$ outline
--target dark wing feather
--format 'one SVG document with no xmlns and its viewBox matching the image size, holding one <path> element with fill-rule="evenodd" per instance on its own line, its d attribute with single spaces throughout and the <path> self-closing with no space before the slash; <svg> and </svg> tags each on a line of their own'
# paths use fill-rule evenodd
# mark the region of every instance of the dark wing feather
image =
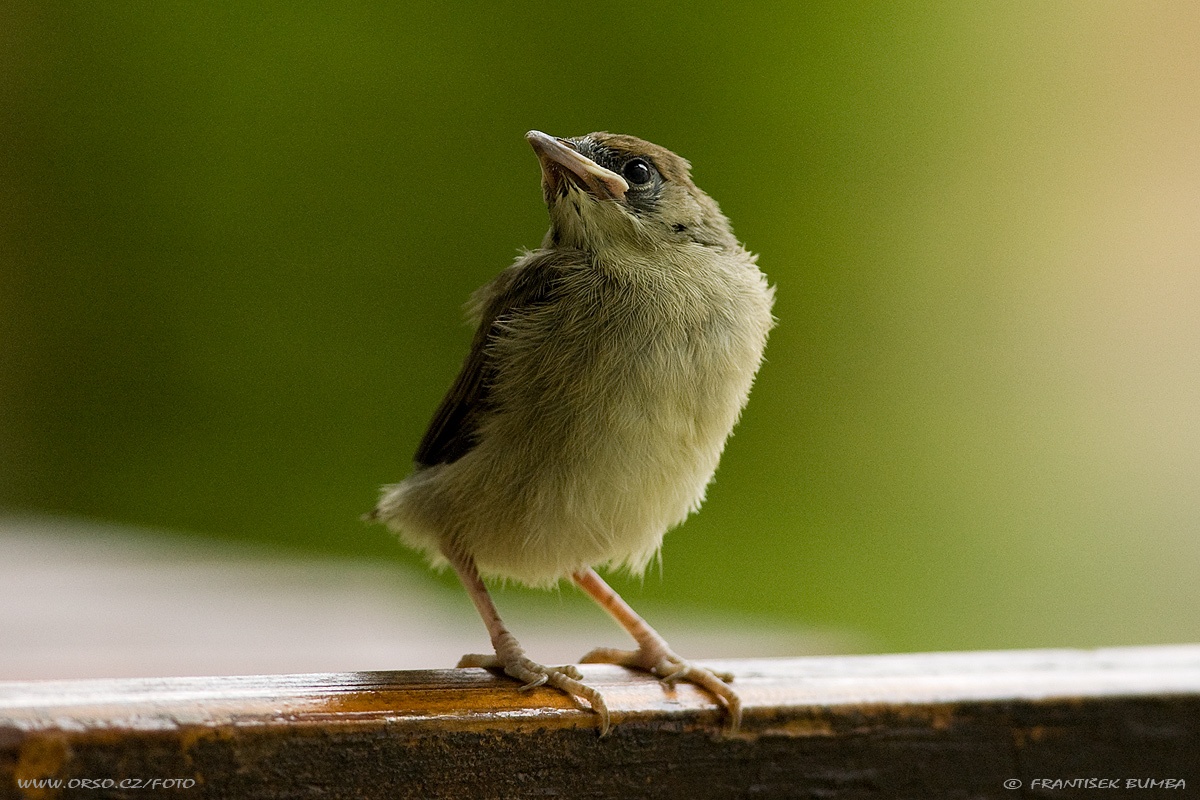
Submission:
<svg viewBox="0 0 1200 800">
<path fill-rule="evenodd" d="M 418 467 L 428 467 L 442 463 L 453 463 L 474 448 L 480 421 L 489 409 L 489 395 L 494 366 L 489 344 L 504 334 L 500 323 L 530 307 L 545 302 L 554 281 L 555 261 L 551 256 L 520 261 L 506 270 L 480 291 L 480 321 L 469 352 L 455 381 L 437 409 L 417 449 L 414 460 Z"/>
</svg>

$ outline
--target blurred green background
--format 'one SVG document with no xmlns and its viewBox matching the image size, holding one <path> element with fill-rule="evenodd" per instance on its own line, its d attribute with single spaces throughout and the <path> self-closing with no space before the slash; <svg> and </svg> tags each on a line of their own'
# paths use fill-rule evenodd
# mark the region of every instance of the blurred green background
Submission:
<svg viewBox="0 0 1200 800">
<path fill-rule="evenodd" d="M 536 160 L 521 136 L 531 127 L 566 136 L 602 129 L 637 134 L 683 154 L 778 288 L 778 319 L 763 371 L 701 514 L 666 538 L 661 575 L 616 581 L 630 597 L 861 632 L 872 648 L 888 650 L 1125 644 L 1200 639 L 1200 58 L 1200 7 L 1189 3 L 636 3 L 267 4 L 238 2 L 46 4 L 19 0 L 0 11 L 0 504 L 301 549 L 416 561 L 382 530 L 359 523 L 381 484 L 401 478 L 430 414 L 456 372 L 469 340 L 461 302 L 545 231 Z"/>
</svg>

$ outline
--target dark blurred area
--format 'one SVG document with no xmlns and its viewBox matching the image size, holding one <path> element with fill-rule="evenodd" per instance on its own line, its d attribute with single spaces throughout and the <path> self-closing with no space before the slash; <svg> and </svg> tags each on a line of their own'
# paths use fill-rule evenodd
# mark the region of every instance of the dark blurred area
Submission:
<svg viewBox="0 0 1200 800">
<path fill-rule="evenodd" d="M 700 515 L 666 538 L 661 573 L 616 582 L 630 597 L 860 632 L 883 650 L 1134 644 L 1200 637 L 1200 201 L 1200 7 L 1188 3 L 818 4 L 398 4 L 373 7 L 251 3 L 45 4 L 17 0 L 0 11 L 0 506 L 265 544 L 278 549 L 418 562 L 381 529 L 359 523 L 381 484 L 404 477 L 415 445 L 470 342 L 460 307 L 468 294 L 541 238 L 546 224 L 536 160 L 521 136 L 530 127 L 565 136 L 600 130 L 637 134 L 683 154 L 778 288 L 777 325 L 758 384 Z"/>
</svg>

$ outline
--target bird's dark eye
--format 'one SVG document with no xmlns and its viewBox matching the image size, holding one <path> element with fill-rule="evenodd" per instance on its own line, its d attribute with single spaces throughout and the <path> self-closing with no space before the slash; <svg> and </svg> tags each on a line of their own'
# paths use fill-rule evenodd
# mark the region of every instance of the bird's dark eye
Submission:
<svg viewBox="0 0 1200 800">
<path fill-rule="evenodd" d="M 629 161 L 623 166 L 622 171 L 623 176 L 628 180 L 631 185 L 640 185 L 648 183 L 651 179 L 651 169 L 648 163 L 644 159 L 636 158 Z"/>
</svg>

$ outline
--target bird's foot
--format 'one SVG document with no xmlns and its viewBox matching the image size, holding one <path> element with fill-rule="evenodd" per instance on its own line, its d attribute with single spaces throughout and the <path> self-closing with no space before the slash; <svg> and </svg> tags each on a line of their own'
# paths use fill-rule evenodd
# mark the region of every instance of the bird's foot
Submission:
<svg viewBox="0 0 1200 800">
<path fill-rule="evenodd" d="M 587 701 L 593 710 L 600 718 L 600 736 L 606 735 L 610 729 L 610 716 L 605 700 L 600 692 L 582 682 L 583 676 L 575 666 L 567 665 L 554 667 L 541 665 L 531 660 L 518 651 L 501 655 L 468 654 L 461 658 L 456 667 L 478 667 L 493 670 L 501 670 L 510 677 L 522 682 L 521 691 L 528 691 L 543 685 L 549 685 L 570 695 Z"/>
<path fill-rule="evenodd" d="M 599 648 L 591 651 L 580 659 L 580 663 L 604 663 L 618 665 L 651 673 L 670 686 L 682 681 L 695 684 L 711 693 L 726 705 L 729 715 L 728 731 L 735 733 L 740 725 L 742 714 L 742 704 L 739 695 L 728 685 L 735 678 L 730 673 L 714 671 L 694 664 L 680 657 L 664 645 L 655 644 L 630 651 L 612 648 Z"/>
</svg>

